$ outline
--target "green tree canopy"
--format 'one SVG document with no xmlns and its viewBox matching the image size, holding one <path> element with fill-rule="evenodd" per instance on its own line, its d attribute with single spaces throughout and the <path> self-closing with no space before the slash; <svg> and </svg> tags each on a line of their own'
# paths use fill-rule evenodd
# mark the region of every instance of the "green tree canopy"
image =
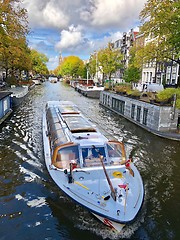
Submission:
<svg viewBox="0 0 180 240">
<path fill-rule="evenodd" d="M 29 61 L 26 61 L 27 59 L 28 50 L 26 40 L 26 34 L 28 33 L 28 29 L 27 14 L 25 9 L 20 7 L 21 0 L 7 0 L 5 1 L 0 1 L 0 63 L 2 67 L 6 70 L 6 76 L 9 74 L 13 74 L 16 69 L 21 65 L 21 69 L 23 67 L 27 68 L 26 63 L 29 65 Z"/>
<path fill-rule="evenodd" d="M 156 59 L 157 61 L 161 61 L 173 59 L 179 63 L 180 51 L 180 0 L 148 0 L 140 14 L 140 18 L 142 23 L 141 31 L 146 38 L 150 37 L 150 41 L 145 45 L 143 50 L 140 50 L 139 54 L 144 61 L 147 62 L 150 60 Z"/>
<path fill-rule="evenodd" d="M 133 46 L 130 50 L 130 55 L 129 64 L 127 69 L 125 69 L 123 79 L 127 82 L 132 82 L 136 83 L 140 80 L 141 76 L 141 68 L 136 66 L 135 60 L 136 48 Z"/>
<path fill-rule="evenodd" d="M 46 64 L 48 61 L 48 59 L 45 54 L 40 53 L 37 51 L 33 49 L 31 51 L 32 70 L 33 72 L 37 74 L 48 74 L 48 70 Z"/>
<path fill-rule="evenodd" d="M 129 67 L 125 70 L 123 78 L 125 81 L 126 82 L 133 82 L 135 83 L 139 81 L 140 77 L 140 73 L 141 73 L 139 69 L 139 68 L 132 66 Z"/>
<path fill-rule="evenodd" d="M 59 70 L 58 74 L 64 76 L 75 77 L 75 78 L 80 76 L 83 77 L 84 77 L 85 73 L 85 67 L 84 63 L 79 57 L 75 56 L 68 56 L 67 58 L 66 56 L 60 66 L 60 70 Z"/>
<path fill-rule="evenodd" d="M 97 62 L 98 57 L 97 54 L 99 54 L 95 52 L 95 53 L 90 56 L 90 60 L 89 61 L 86 65 L 86 69 L 87 68 L 89 73 L 92 78 L 96 77 L 95 76 L 98 65 Z"/>
<path fill-rule="evenodd" d="M 116 72 L 116 71 L 122 67 L 122 62 L 121 64 L 122 56 L 122 55 L 119 50 L 113 49 L 110 43 L 109 43 L 107 47 L 99 51 L 98 55 L 98 59 L 99 65 L 102 68 L 101 71 L 111 79 L 112 74 Z"/>
<path fill-rule="evenodd" d="M 88 69 L 89 68 L 91 75 L 95 76 L 96 71 L 103 73 L 103 75 L 106 75 L 110 80 L 112 75 L 112 74 L 116 72 L 117 70 L 121 68 L 122 64 L 121 62 L 122 58 L 122 55 L 119 50 L 114 49 L 111 44 L 109 42 L 107 47 L 96 52 L 91 56 Z"/>
</svg>

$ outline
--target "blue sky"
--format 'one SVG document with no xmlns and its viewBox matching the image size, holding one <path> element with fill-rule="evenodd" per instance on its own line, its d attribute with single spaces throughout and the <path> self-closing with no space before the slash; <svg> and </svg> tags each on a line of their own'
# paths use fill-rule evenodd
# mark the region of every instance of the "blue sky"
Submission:
<svg viewBox="0 0 180 240">
<path fill-rule="evenodd" d="M 137 30 L 139 25 L 139 14 L 147 0 L 23 0 L 23 7 L 27 9 L 30 30 L 30 34 L 28 36 L 28 42 L 29 46 L 48 56 L 49 61 L 47 65 L 50 71 L 54 69 L 58 66 L 58 59 L 61 52 L 63 57 L 71 55 L 75 55 L 84 60 L 88 59 L 91 53 L 106 46 L 108 42 L 115 41 L 121 38 L 123 32 L 127 32 L 133 29 Z"/>
</svg>

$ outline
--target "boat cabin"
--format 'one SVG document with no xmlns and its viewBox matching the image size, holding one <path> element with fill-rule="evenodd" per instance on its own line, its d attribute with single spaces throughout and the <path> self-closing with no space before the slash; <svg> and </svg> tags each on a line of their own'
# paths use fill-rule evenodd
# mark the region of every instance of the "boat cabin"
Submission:
<svg viewBox="0 0 180 240">
<path fill-rule="evenodd" d="M 52 157 L 52 164 L 56 167 L 62 169 L 69 169 L 71 164 L 75 167 L 83 168 L 90 167 L 103 166 L 99 158 L 103 159 L 103 164 L 111 166 L 109 165 L 119 164 L 121 160 L 126 158 L 125 153 L 124 145 L 120 142 L 116 141 L 109 141 L 101 134 L 99 132 L 95 126 L 83 116 L 81 114 L 74 106 L 70 105 L 60 105 L 62 106 L 55 107 L 51 106 L 47 108 L 48 135 L 51 147 Z"/>
</svg>

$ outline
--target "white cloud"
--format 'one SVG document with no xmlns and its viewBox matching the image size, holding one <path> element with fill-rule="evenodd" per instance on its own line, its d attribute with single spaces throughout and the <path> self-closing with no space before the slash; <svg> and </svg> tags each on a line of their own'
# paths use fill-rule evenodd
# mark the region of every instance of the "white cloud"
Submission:
<svg viewBox="0 0 180 240">
<path fill-rule="evenodd" d="M 78 45 L 83 41 L 82 36 L 82 34 L 79 27 L 75 28 L 72 24 L 69 28 L 69 30 L 63 30 L 61 33 L 61 37 L 60 35 L 61 40 L 56 44 L 56 48 L 60 50 L 67 49 L 70 47 L 74 47 Z"/>
<path fill-rule="evenodd" d="M 106 46 L 108 42 L 115 41 L 121 38 L 123 32 L 128 31 L 132 28 L 136 27 L 138 23 L 138 16 L 143 7 L 144 3 L 148 0 L 73 0 L 75 1 L 69 0 L 23 0 L 23 6 L 28 10 L 29 22 L 32 32 L 35 32 L 33 36 L 28 38 L 31 46 L 35 46 L 36 49 L 44 52 L 50 60 L 48 64 L 52 64 L 51 59 L 52 55 L 55 57 L 61 51 L 64 56 L 70 55 L 85 56 L 89 57 L 92 52 Z M 38 41 L 38 33 L 40 37 Z"/>
<path fill-rule="evenodd" d="M 61 27 L 59 28 L 66 27 L 68 25 L 69 19 L 68 15 L 64 14 L 61 10 L 56 8 L 56 6 L 51 3 L 53 2 L 49 2 L 46 6 L 43 11 L 43 15 L 44 21 L 48 26 L 57 28 Z"/>
<path fill-rule="evenodd" d="M 27 9 L 28 13 L 30 27 L 35 28 L 43 27 L 44 28 L 52 27 L 53 28 L 57 28 L 61 29 L 68 26 L 69 22 L 69 15 L 61 9 L 56 1 L 54 1 L 48 0 L 50 1 L 45 0 L 41 1 L 42 0 L 34 0 L 28 1 L 30 0 L 24 0 L 24 7 Z"/>
<path fill-rule="evenodd" d="M 62 30 L 73 24 L 76 25 L 92 26 L 99 31 L 99 26 L 103 29 L 116 28 L 129 27 L 129 24 L 139 17 L 138 15 L 142 8 L 146 0 L 88 0 L 78 0 L 74 1 L 68 0 L 64 1 L 50 0 L 23 0 L 24 7 L 28 10 L 30 26 L 37 27 L 48 27 L 57 28 Z"/>
<path fill-rule="evenodd" d="M 112 29 L 119 27 L 119 28 L 128 27 L 131 22 L 132 24 L 134 20 L 138 18 L 139 13 L 143 7 L 143 6 L 146 1 L 147 0 L 115 0 L 111 1 L 107 0 L 95 0 L 91 1 L 91 7 L 88 9 L 82 11 L 81 14 L 81 18 L 85 21 L 90 23 L 93 27 L 97 28 L 101 27 L 102 28 L 114 28 Z"/>
<path fill-rule="evenodd" d="M 51 70 L 55 69 L 58 65 L 59 61 L 59 57 L 57 55 L 53 57 L 50 57 L 48 63 L 49 64 L 47 64 L 49 69 Z"/>
</svg>

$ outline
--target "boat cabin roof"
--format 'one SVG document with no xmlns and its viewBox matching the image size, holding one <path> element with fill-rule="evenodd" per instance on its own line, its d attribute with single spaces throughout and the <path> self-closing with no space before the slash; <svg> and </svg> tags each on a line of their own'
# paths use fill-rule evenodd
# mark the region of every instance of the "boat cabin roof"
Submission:
<svg viewBox="0 0 180 240">
<path fill-rule="evenodd" d="M 79 114 L 80 113 L 76 106 L 70 105 L 59 105 L 58 110 L 59 108 L 60 113 L 64 115 L 69 114 Z"/>
<path fill-rule="evenodd" d="M 64 119 L 68 127 L 71 132 L 72 133 L 89 132 L 96 132 L 96 130 L 85 118 L 80 115 L 72 116 L 74 115 L 67 115 L 69 116 L 64 116 Z"/>
<path fill-rule="evenodd" d="M 49 129 L 48 133 L 50 137 L 51 141 L 55 147 L 62 144 L 69 142 L 75 142 L 80 144 L 81 145 L 88 144 L 88 142 L 95 142 L 101 144 L 107 140 L 88 119 L 83 116 L 75 105 L 74 106 L 72 102 L 63 101 L 59 102 L 55 101 L 48 102 L 46 109 L 47 109 L 46 114 L 48 125 L 48 129 Z"/>
</svg>

